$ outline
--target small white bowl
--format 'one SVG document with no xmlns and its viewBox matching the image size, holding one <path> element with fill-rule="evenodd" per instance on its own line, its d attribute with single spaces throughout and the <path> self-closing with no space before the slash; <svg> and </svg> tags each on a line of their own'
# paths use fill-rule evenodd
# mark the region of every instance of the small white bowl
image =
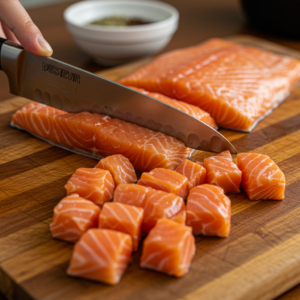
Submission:
<svg viewBox="0 0 300 300">
<path fill-rule="evenodd" d="M 132 61 L 146 57 L 158 52 L 165 47 L 172 37 L 178 26 L 179 13 L 172 5 L 157 1 L 128 0 L 130 1 L 111 0 L 105 1 L 99 0 L 77 2 L 67 8 L 64 13 L 64 17 L 68 29 L 78 46 L 85 52 L 91 56 L 94 61 L 103 65 L 111 66 Z M 130 26 L 112 26 L 86 25 L 91 22 L 105 17 L 116 16 L 116 15 L 129 18 L 137 18 L 151 21 L 154 23 Z"/>
</svg>

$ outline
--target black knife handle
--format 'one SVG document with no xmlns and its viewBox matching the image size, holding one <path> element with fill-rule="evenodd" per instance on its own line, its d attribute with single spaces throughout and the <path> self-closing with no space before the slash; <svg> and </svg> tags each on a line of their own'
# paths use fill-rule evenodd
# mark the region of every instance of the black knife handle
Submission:
<svg viewBox="0 0 300 300">
<path fill-rule="evenodd" d="M 7 39 L 1 38 L 0 39 L 0 70 L 2 70 L 1 65 L 1 52 L 2 46 Z"/>
</svg>

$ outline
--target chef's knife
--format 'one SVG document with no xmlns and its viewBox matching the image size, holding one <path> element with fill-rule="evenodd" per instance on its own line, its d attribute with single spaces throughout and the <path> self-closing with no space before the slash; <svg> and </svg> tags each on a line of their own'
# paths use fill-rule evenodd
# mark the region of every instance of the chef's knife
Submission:
<svg viewBox="0 0 300 300">
<path fill-rule="evenodd" d="M 7 40 L 0 38 L 0 52 L 1 58 L 0 67 L 8 77 L 11 93 L 72 113 L 84 111 L 105 114 L 117 118 L 173 136 L 185 143 L 189 147 L 201 150 L 216 152 L 228 150 L 232 153 L 238 153 L 233 145 L 221 134 L 204 123 L 189 115 L 177 109 L 158 100 L 86 71 L 52 58 L 33 55 L 19 45 Z"/>
</svg>

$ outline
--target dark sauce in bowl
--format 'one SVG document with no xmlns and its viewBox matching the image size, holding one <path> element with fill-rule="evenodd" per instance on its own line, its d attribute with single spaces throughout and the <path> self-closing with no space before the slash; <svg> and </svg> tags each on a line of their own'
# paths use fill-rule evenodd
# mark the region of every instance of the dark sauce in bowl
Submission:
<svg viewBox="0 0 300 300">
<path fill-rule="evenodd" d="M 154 23 L 153 21 L 146 20 L 136 17 L 132 18 L 128 18 L 121 16 L 109 16 L 111 17 L 107 17 L 99 19 L 87 24 L 87 25 L 91 25 L 110 26 L 126 26 L 143 25 L 147 24 Z"/>
</svg>

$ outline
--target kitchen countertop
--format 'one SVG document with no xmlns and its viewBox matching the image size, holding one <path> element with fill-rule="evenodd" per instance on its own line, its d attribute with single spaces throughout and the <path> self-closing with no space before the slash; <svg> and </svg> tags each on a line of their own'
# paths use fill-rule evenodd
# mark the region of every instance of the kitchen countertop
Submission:
<svg viewBox="0 0 300 300">
<path fill-rule="evenodd" d="M 180 21 L 179 28 L 172 40 L 163 52 L 182 47 L 190 46 L 201 42 L 212 37 L 221 37 L 236 34 L 249 34 L 269 40 L 300 51 L 300 41 L 292 40 L 287 40 L 280 38 L 268 36 L 258 32 L 248 27 L 244 16 L 237 0 L 219 0 L 203 1 L 187 0 L 183 1 L 179 0 L 168 0 L 167 2 L 173 5 L 179 10 L 180 16 Z M 40 29 L 49 43 L 52 45 L 54 52 L 53 57 L 92 72 L 104 70 L 104 67 L 94 64 L 88 57 L 78 49 L 65 27 L 62 15 L 65 8 L 71 4 L 65 3 L 51 5 L 28 10 L 33 20 Z M 9 92 L 8 82 L 6 77 L 1 71 L 0 76 L 0 101 L 13 97 Z M 300 299 L 300 285 L 294 288 L 277 299 L 278 300 L 285 300 Z M 0 295 L 0 300 L 6 299 Z"/>
</svg>

